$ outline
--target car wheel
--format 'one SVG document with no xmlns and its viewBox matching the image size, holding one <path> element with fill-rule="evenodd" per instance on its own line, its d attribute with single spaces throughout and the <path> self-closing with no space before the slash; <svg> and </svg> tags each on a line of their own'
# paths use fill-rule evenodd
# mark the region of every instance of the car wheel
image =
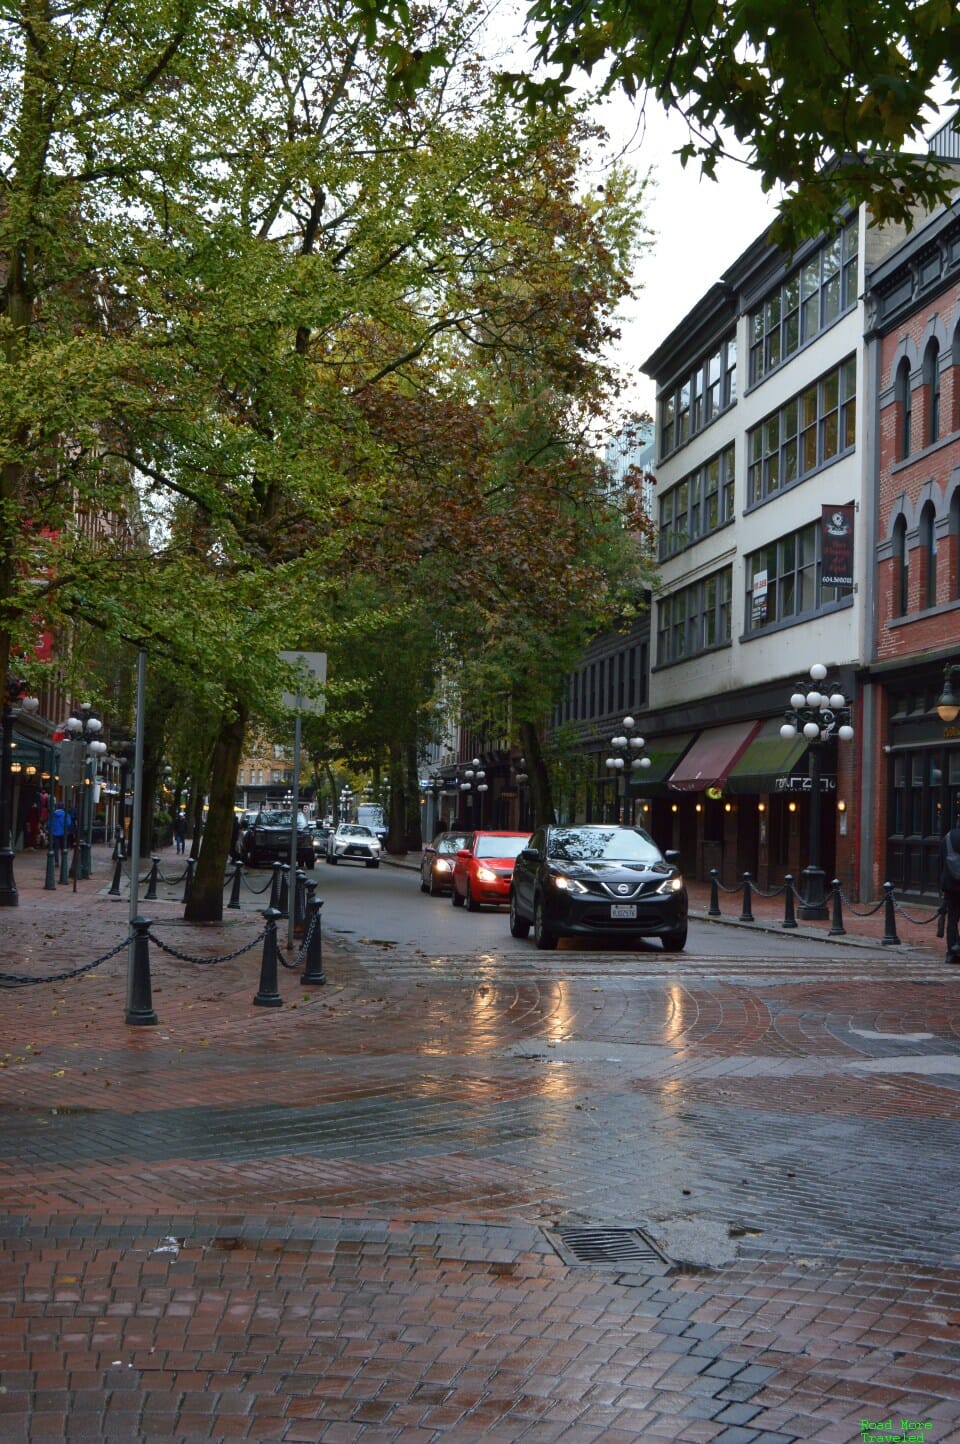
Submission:
<svg viewBox="0 0 960 1444">
<path fill-rule="evenodd" d="M 466 886 L 465 904 L 469 912 L 478 912 L 480 908 L 480 904 L 474 899 L 469 879 L 468 880 Z"/>
<path fill-rule="evenodd" d="M 441 894 L 442 890 L 438 884 L 435 877 L 431 871 L 431 874 L 429 884 L 424 890 L 429 892 L 429 896 L 437 896 Z"/>
<path fill-rule="evenodd" d="M 533 926 L 535 947 L 539 950 L 552 950 L 556 948 L 558 940 L 557 935 L 550 930 L 546 925 L 543 913 L 543 900 L 539 896 L 535 901 Z"/>
<path fill-rule="evenodd" d="M 454 907 L 464 907 L 464 898 L 458 891 L 454 883 L 451 894 L 451 902 Z"/>
<path fill-rule="evenodd" d="M 333 854 L 327 855 L 327 863 L 334 866 L 337 862 L 337 857 Z"/>
<path fill-rule="evenodd" d="M 422 874 L 419 885 L 421 893 L 425 894 L 433 890 L 429 888 L 427 883 L 423 879 Z"/>
<path fill-rule="evenodd" d="M 661 942 L 664 951 L 673 952 L 683 951 L 687 941 L 687 928 L 686 924 L 683 928 L 668 932 L 661 935 Z"/>
<path fill-rule="evenodd" d="M 515 893 L 511 889 L 509 905 L 509 925 L 511 935 L 515 938 L 526 938 L 530 931 L 530 922 L 520 916 L 517 910 L 516 897 Z"/>
</svg>

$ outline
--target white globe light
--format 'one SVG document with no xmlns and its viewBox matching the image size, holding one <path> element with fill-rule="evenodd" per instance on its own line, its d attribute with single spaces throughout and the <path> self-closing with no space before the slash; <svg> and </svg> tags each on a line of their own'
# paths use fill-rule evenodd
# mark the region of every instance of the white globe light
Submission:
<svg viewBox="0 0 960 1444">
<path fill-rule="evenodd" d="M 805 724 L 803 730 L 804 736 L 809 740 L 813 740 L 820 736 L 820 728 L 816 723 L 811 721 Z"/>
<path fill-rule="evenodd" d="M 643 757 L 634 761 L 634 766 L 638 766 L 642 768 L 647 768 L 651 766 L 651 759 L 648 757 Z"/>
<path fill-rule="evenodd" d="M 840 739 L 846 742 L 852 740 L 854 736 L 854 730 L 852 726 L 845 724 L 838 729 L 838 735 Z"/>
<path fill-rule="evenodd" d="M 830 707 L 836 710 L 845 706 L 846 704 L 846 698 L 841 693 L 835 693 L 830 696 L 829 701 Z"/>
<path fill-rule="evenodd" d="M 101 719 L 94 717 L 87 718 L 86 726 L 88 731 L 92 733 L 100 732 L 103 726 Z"/>
<path fill-rule="evenodd" d="M 791 695 L 790 701 L 792 707 L 798 709 L 802 707 L 806 704 L 806 696 L 804 693 L 796 692 Z"/>
<path fill-rule="evenodd" d="M 818 682 L 824 680 L 827 674 L 827 667 L 821 663 L 814 663 L 810 668 L 810 675 L 813 680 Z"/>
<path fill-rule="evenodd" d="M 78 732 L 82 730 L 83 724 L 81 720 L 72 715 L 66 720 L 65 727 L 70 732 Z"/>
<path fill-rule="evenodd" d="M 623 724 L 625 728 L 631 728 L 635 725 L 635 721 L 633 717 L 628 716 L 623 719 Z"/>
<path fill-rule="evenodd" d="M 627 740 L 625 736 L 618 736 L 611 738 L 611 745 L 615 747 L 625 747 L 627 744 Z"/>
<path fill-rule="evenodd" d="M 784 723 L 780 729 L 780 736 L 786 740 L 795 738 L 797 734 L 797 729 L 792 723 Z"/>
<path fill-rule="evenodd" d="M 645 738 L 638 736 L 630 739 L 630 747 L 637 750 L 642 749 L 645 745 Z"/>
<path fill-rule="evenodd" d="M 806 694 L 806 704 L 812 708 L 819 708 L 823 700 L 822 696 L 817 690 L 812 690 Z"/>
<path fill-rule="evenodd" d="M 33 713 L 37 711 L 39 707 L 39 699 L 32 695 L 26 695 L 21 700 L 21 704 L 22 710 L 28 713 Z"/>
</svg>

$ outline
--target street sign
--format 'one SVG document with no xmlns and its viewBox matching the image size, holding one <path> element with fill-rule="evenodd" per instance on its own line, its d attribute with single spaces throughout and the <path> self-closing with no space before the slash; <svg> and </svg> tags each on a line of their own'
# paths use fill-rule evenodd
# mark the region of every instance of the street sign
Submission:
<svg viewBox="0 0 960 1444">
<path fill-rule="evenodd" d="M 61 745 L 58 771 L 62 788 L 80 787 L 83 781 L 86 749 L 82 742 L 68 741 Z"/>
<path fill-rule="evenodd" d="M 327 674 L 327 655 L 323 653 L 292 651 L 280 651 L 279 659 L 295 667 L 307 685 L 318 682 L 325 685 Z M 325 711 L 325 698 L 284 691 L 282 697 L 282 704 L 286 709 L 299 712 L 308 712 L 322 715 Z"/>
</svg>

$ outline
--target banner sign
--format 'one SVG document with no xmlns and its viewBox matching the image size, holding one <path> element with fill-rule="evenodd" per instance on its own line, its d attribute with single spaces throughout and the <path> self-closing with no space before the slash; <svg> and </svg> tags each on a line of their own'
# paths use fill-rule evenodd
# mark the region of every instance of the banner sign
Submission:
<svg viewBox="0 0 960 1444">
<path fill-rule="evenodd" d="M 855 504 L 851 503 L 845 506 L 823 506 L 821 516 L 821 584 L 825 586 L 853 586 Z"/>
<path fill-rule="evenodd" d="M 775 778 L 774 791 L 778 793 L 812 793 L 812 779 L 806 774 L 793 774 L 788 776 L 779 776 Z M 821 794 L 835 792 L 837 788 L 837 781 L 834 775 L 821 776 L 820 783 Z"/>
</svg>

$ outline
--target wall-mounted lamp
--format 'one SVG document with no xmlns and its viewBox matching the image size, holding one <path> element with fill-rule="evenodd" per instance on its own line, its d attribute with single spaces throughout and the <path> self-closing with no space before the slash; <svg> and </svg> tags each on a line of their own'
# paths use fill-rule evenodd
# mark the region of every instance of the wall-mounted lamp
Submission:
<svg viewBox="0 0 960 1444">
<path fill-rule="evenodd" d="M 695 804 L 695 812 L 699 814 L 702 812 L 702 806 L 699 802 Z"/>
<path fill-rule="evenodd" d="M 960 699 L 954 691 L 952 685 L 953 678 L 960 675 L 960 666 L 948 663 L 944 669 L 944 679 L 942 692 L 935 705 L 938 716 L 945 723 L 951 723 L 955 721 L 960 713 Z"/>
<path fill-rule="evenodd" d="M 766 804 L 762 801 L 758 803 L 758 812 L 763 813 L 766 811 Z"/>
<path fill-rule="evenodd" d="M 788 805 L 788 811 L 791 813 L 796 813 L 797 809 L 797 805 L 795 801 L 791 801 Z"/>
<path fill-rule="evenodd" d="M 846 812 L 847 805 L 844 800 L 839 800 L 837 803 L 837 811 L 841 813 Z"/>
<path fill-rule="evenodd" d="M 677 813 L 679 809 L 678 808 L 678 804 L 675 803 L 671 805 L 671 809 L 672 813 Z"/>
</svg>

